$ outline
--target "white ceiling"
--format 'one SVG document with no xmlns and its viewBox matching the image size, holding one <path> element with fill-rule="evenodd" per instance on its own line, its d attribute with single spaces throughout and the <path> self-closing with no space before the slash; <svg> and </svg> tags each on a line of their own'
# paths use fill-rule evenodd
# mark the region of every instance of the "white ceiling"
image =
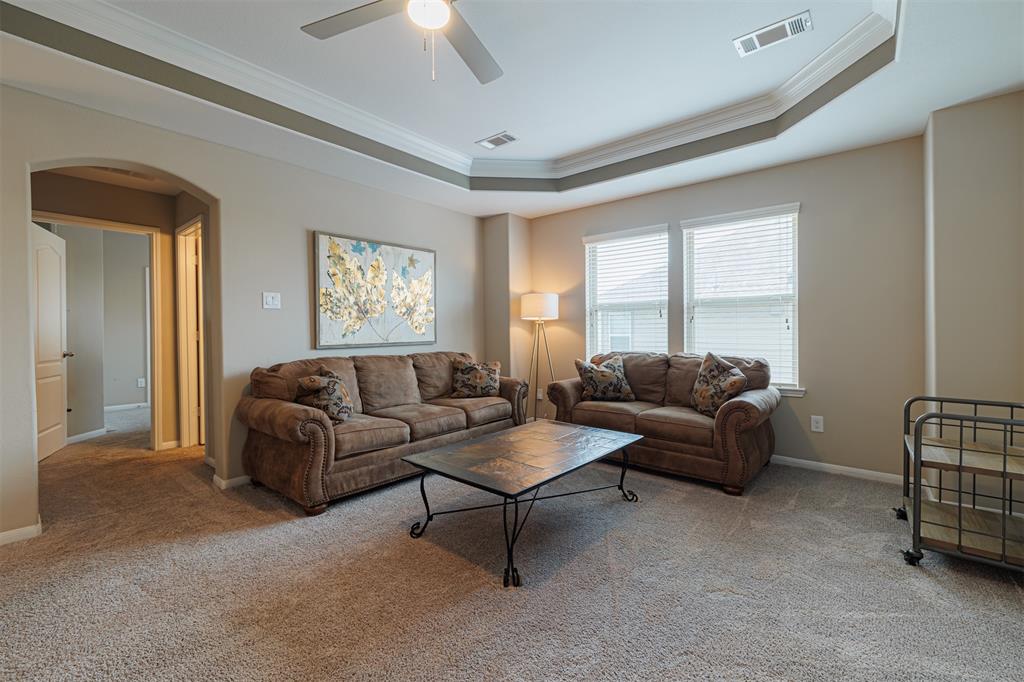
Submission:
<svg viewBox="0 0 1024 682">
<path fill-rule="evenodd" d="M 475 215 L 512 212 L 531 217 L 767 167 L 920 134 L 931 111 L 989 95 L 1024 87 L 1024 2 L 945 2 L 912 0 L 904 5 L 897 60 L 775 139 L 707 157 L 562 193 L 504 192 L 470 192 L 294 133 L 5 35 L 0 40 L 0 77 L 7 84 L 288 162 Z M 507 75 L 511 65 L 502 63 Z"/>
<path fill-rule="evenodd" d="M 301 25 L 362 4 L 365 0 L 270 1 L 247 4 L 226 0 L 185 1 L 111 0 L 114 5 L 360 109 L 465 155 L 507 159 L 552 159 L 747 100 L 775 89 L 872 13 L 871 0 L 828 0 L 677 2 L 643 0 L 591 2 L 574 1 L 458 0 L 457 7 L 502 67 L 505 75 L 490 84 L 480 85 L 446 41 L 438 39 L 438 81 L 431 81 L 429 56 L 423 52 L 423 34 L 401 13 L 321 42 L 298 30 Z M 731 39 L 810 8 L 815 29 L 763 52 L 740 59 Z M 473 142 L 506 129 L 520 139 L 517 143 L 488 152 Z"/>
</svg>

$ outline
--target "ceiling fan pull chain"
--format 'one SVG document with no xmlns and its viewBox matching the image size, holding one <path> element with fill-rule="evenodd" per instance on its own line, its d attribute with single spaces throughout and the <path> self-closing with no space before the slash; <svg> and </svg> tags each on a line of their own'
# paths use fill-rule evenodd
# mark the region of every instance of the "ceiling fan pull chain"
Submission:
<svg viewBox="0 0 1024 682">
<path fill-rule="evenodd" d="M 436 44 L 435 39 L 436 31 L 431 31 L 431 58 L 432 80 L 436 82 Z"/>
</svg>

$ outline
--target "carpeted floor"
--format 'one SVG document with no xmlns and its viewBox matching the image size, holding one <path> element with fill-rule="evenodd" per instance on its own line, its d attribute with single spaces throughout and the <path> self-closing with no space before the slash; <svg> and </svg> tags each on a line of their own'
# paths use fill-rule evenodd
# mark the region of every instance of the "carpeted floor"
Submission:
<svg viewBox="0 0 1024 682">
<path fill-rule="evenodd" d="M 892 486 L 773 465 L 738 499 L 712 487 L 643 473 L 629 475 L 642 501 L 629 505 L 612 491 L 537 503 L 516 551 L 525 584 L 519 591 L 500 588 L 503 546 L 499 510 L 436 518 L 422 539 L 412 540 L 406 531 L 422 513 L 417 485 L 410 481 L 333 505 L 325 515 L 306 519 L 297 507 L 265 489 L 216 490 L 198 449 L 148 453 L 145 431 L 115 433 L 59 451 L 40 466 L 43 536 L 0 548 L 0 679 L 280 680 L 423 679 L 1005 680 L 1023 679 L 1024 580 L 1021 575 L 929 554 L 919 569 L 904 565 L 897 552 L 908 545 L 908 528 L 888 511 L 900 493 Z M 485 495 L 433 477 L 427 487 L 436 505 L 484 502 Z M 612 467 L 595 465 L 557 484 L 561 488 L 590 485 L 615 476 Z"/>
</svg>

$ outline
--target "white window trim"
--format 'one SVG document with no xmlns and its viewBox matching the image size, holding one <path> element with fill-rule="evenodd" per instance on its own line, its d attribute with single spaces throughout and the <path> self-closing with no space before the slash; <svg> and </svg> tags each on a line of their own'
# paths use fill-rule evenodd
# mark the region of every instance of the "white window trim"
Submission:
<svg viewBox="0 0 1024 682">
<path fill-rule="evenodd" d="M 689 230 L 717 226 L 724 224 L 792 214 L 797 216 L 794 226 L 794 251 L 793 255 L 794 271 L 794 287 L 797 310 L 794 327 L 793 342 L 794 354 L 798 359 L 799 367 L 799 263 L 798 259 L 799 247 L 799 222 L 800 202 L 783 204 L 679 221 L 680 232 L 684 233 Z M 773 382 L 771 385 L 778 389 L 783 396 L 801 398 L 806 394 L 806 388 L 798 385 L 786 384 L 777 384 Z M 685 282 L 685 271 L 683 277 Z"/>
<path fill-rule="evenodd" d="M 618 240 L 653 234 L 664 233 L 668 231 L 670 225 L 666 224 L 661 224 L 603 233 L 592 235 L 587 235 L 582 238 L 582 242 L 586 245 Z"/>
<path fill-rule="evenodd" d="M 682 231 L 695 228 L 718 226 L 725 223 L 739 222 L 773 217 L 785 214 L 800 214 L 800 202 L 791 203 L 712 216 L 683 220 L 679 222 L 679 226 Z"/>
</svg>

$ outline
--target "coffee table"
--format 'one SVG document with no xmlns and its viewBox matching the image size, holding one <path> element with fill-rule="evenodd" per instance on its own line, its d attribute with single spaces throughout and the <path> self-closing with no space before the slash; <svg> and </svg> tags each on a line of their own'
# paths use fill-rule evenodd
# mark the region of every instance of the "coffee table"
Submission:
<svg viewBox="0 0 1024 682">
<path fill-rule="evenodd" d="M 582 467 L 641 439 L 638 435 L 585 426 L 539 420 L 491 434 L 408 456 L 403 460 L 423 470 L 420 480 L 420 490 L 426 512 L 426 521 L 413 523 L 409 534 L 414 538 L 421 538 L 433 517 L 502 506 L 506 551 L 506 564 L 503 575 L 503 586 L 519 586 L 523 582 L 514 562 L 514 548 L 535 501 L 614 488 L 618 489 L 625 501 L 637 502 L 637 495 L 623 486 L 629 460 L 625 450 L 617 483 L 581 490 L 542 496 L 537 495 L 542 487 Z M 424 488 L 427 473 L 434 473 L 504 498 L 501 502 L 432 512 Z M 524 498 L 525 509 L 520 520 L 520 498 Z M 513 522 L 509 526 L 510 510 Z"/>
</svg>

